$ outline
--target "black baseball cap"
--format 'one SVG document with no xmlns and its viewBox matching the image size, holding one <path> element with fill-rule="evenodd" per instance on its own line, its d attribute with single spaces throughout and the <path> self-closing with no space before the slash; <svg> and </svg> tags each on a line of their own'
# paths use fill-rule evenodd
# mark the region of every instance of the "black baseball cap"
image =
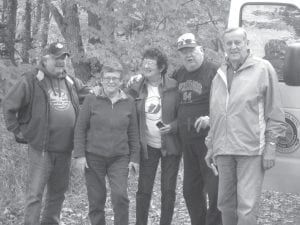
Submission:
<svg viewBox="0 0 300 225">
<path fill-rule="evenodd" d="M 63 55 L 69 55 L 67 56 L 71 55 L 69 53 L 63 44 L 59 42 L 53 42 L 55 43 L 51 43 L 48 47 L 49 48 L 46 48 L 44 56 L 45 55 L 52 55 L 56 58 L 58 58 Z"/>
</svg>

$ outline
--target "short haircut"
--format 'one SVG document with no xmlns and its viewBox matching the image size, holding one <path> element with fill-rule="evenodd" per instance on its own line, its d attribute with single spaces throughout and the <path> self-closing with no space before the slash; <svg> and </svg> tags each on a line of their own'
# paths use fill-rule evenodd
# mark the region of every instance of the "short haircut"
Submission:
<svg viewBox="0 0 300 225">
<path fill-rule="evenodd" d="M 118 63 L 112 62 L 108 63 L 103 64 L 100 74 L 101 79 L 102 78 L 105 72 L 106 73 L 111 73 L 116 72 L 120 73 L 120 79 L 123 79 L 123 70 L 122 66 Z"/>
<path fill-rule="evenodd" d="M 243 40 L 247 40 L 247 33 L 245 29 L 241 27 L 237 27 L 235 28 L 229 28 L 225 30 L 225 33 L 224 31 L 222 38 L 223 36 L 223 40 L 226 34 L 231 33 L 237 31 L 241 31 L 243 34 Z"/>
<path fill-rule="evenodd" d="M 168 67 L 168 61 L 167 56 L 158 49 L 156 48 L 150 48 L 146 50 L 145 51 L 143 54 L 142 59 L 151 59 L 156 60 L 158 68 L 160 69 L 164 67 L 164 68 L 161 73 L 162 77 L 163 76 L 166 74 Z"/>
</svg>

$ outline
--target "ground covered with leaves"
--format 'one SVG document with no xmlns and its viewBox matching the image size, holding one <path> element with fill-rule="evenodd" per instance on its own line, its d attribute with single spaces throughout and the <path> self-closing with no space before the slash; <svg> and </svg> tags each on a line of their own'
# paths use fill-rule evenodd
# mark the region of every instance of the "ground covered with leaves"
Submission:
<svg viewBox="0 0 300 225">
<path fill-rule="evenodd" d="M 26 173 L 28 164 L 27 159 L 27 146 L 16 144 L 11 134 L 8 133 L 4 127 L 2 115 L 0 117 L 0 184 L 0 225 L 19 225 L 23 224 L 24 196 L 26 184 Z M 300 196 L 292 194 L 264 191 L 261 197 L 258 222 L 259 225 L 300 225 Z M 62 221 L 61 225 L 89 225 L 88 214 L 88 205 L 85 185 L 83 175 L 79 173 L 72 168 L 71 181 L 62 212 Z M 182 185 L 183 175 L 181 165 L 178 179 L 176 204 L 172 225 L 189 225 L 190 221 L 182 194 Z M 153 193 L 149 216 L 149 225 L 158 225 L 160 214 L 160 170 L 158 170 Z M 135 194 L 137 190 L 137 178 L 130 176 L 128 189 L 130 201 L 130 225 L 135 224 Z M 113 225 L 113 214 L 109 194 L 106 205 L 106 217 L 107 225 Z"/>
</svg>

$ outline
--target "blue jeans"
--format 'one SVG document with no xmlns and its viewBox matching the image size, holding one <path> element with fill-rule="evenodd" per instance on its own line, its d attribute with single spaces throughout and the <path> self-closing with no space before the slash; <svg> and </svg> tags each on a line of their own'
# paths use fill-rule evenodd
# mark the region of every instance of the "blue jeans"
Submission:
<svg viewBox="0 0 300 225">
<path fill-rule="evenodd" d="M 65 195 L 64 195 L 67 190 L 69 182 L 69 178 L 71 154 L 69 153 L 62 153 L 44 152 L 33 149 L 29 146 L 28 152 L 29 158 L 29 164 L 28 179 L 24 224 L 27 225 L 37 225 L 41 224 L 46 225 L 58 225 L 60 220 L 60 214 Z M 40 222 L 40 217 L 43 193 L 47 185 L 47 189 L 45 201 L 45 205 L 42 216 L 41 223 Z"/>
<path fill-rule="evenodd" d="M 114 225 L 128 225 L 129 221 L 129 201 L 127 192 L 128 176 L 128 172 L 129 156 L 104 157 L 100 156 L 90 153 L 86 153 L 87 164 L 89 168 L 86 168 L 85 173 L 86 183 L 88 196 L 89 206 L 89 217 L 92 225 L 105 225 L 105 213 L 104 209 L 106 200 L 106 180 L 105 178 L 107 175 L 111 190 L 111 199 L 113 207 L 114 215 Z"/>
<path fill-rule="evenodd" d="M 204 159 L 207 152 L 207 149 L 205 143 L 205 137 L 200 137 L 192 139 L 186 138 L 182 137 L 183 148 L 184 170 L 183 193 L 187 207 L 190 217 L 192 225 L 221 225 L 221 214 L 217 207 L 218 193 L 218 177 L 214 175 L 211 169 L 207 167 Z M 207 208 L 206 193 L 208 196 L 209 201 L 209 205 Z"/>
<path fill-rule="evenodd" d="M 264 170 L 262 168 L 262 156 L 247 156 L 225 155 L 221 155 L 216 158 L 218 170 L 219 170 L 219 193 L 218 206 L 222 213 L 222 217 L 223 225 L 256 225 L 256 218 L 262 186 L 264 174 Z"/>
<path fill-rule="evenodd" d="M 138 190 L 136 196 L 136 225 L 147 225 L 148 219 L 148 215 L 152 192 L 157 169 L 158 167 L 159 161 L 161 158 L 161 212 L 160 225 L 170 225 L 172 220 L 176 195 L 176 184 L 179 167 L 181 156 L 179 155 L 170 155 L 163 157 L 162 156 L 160 149 L 156 149 L 148 146 L 148 159 L 142 159 L 140 165 L 139 177 L 138 186 Z"/>
</svg>

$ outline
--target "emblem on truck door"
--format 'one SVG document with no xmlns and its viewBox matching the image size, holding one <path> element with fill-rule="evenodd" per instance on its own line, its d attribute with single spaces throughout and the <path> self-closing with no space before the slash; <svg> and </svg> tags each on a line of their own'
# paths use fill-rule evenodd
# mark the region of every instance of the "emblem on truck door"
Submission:
<svg viewBox="0 0 300 225">
<path fill-rule="evenodd" d="M 281 153 L 291 153 L 295 151 L 299 148 L 299 136 L 298 132 L 299 124 L 300 124 L 298 120 L 293 114 L 285 112 L 285 119 L 287 127 L 285 136 L 283 137 L 279 137 L 278 143 L 277 144 L 277 148 L 276 150 Z"/>
</svg>

